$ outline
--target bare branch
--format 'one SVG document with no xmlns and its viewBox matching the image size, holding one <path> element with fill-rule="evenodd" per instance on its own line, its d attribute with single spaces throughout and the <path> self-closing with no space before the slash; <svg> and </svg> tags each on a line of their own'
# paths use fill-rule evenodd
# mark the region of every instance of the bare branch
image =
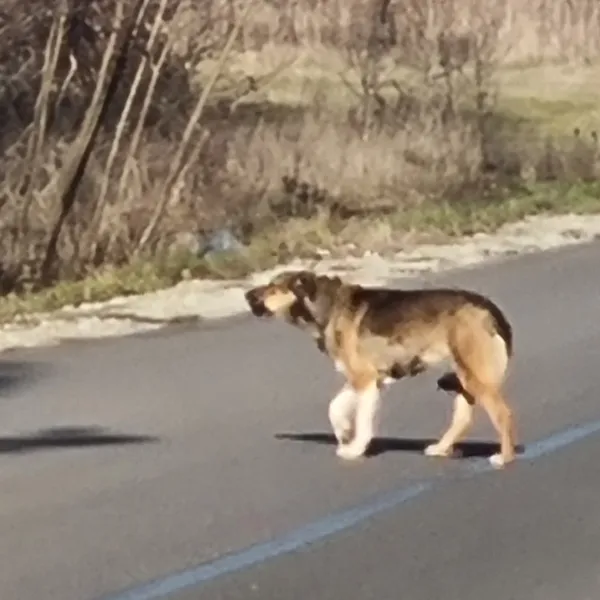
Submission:
<svg viewBox="0 0 600 600">
<path fill-rule="evenodd" d="M 169 190 L 177 179 L 182 163 L 195 128 L 202 114 L 208 99 L 215 85 L 247 16 L 252 6 L 252 1 L 248 0 L 241 16 L 231 32 L 209 79 L 193 111 L 181 141 L 162 189 L 161 198 L 147 226 L 141 236 L 134 254 L 138 254 L 143 250 L 155 231 L 168 205 L 170 195 Z"/>
<path fill-rule="evenodd" d="M 102 223 L 112 168 L 118 153 L 127 122 L 145 70 L 160 28 L 163 23 L 163 17 L 168 0 L 161 0 L 151 31 L 148 42 L 137 69 L 123 110 L 116 127 L 115 136 L 110 149 L 105 168 L 105 173 L 98 198 L 89 226 L 87 236 L 89 241 L 87 245 L 91 247 L 89 251 L 89 256 L 94 256 L 97 248 L 97 242 L 98 230 Z M 149 0 L 144 0 L 140 10 L 136 17 L 134 25 L 134 31 L 138 29 L 143 19 Z M 138 125 L 143 124 L 144 115 L 138 115 Z M 163 52 L 167 53 L 170 44 L 166 44 Z M 146 94 L 147 99 L 152 94 Z"/>
<path fill-rule="evenodd" d="M 104 114 L 112 96 L 116 90 L 121 64 L 126 58 L 128 42 L 131 38 L 132 24 L 123 29 L 125 0 L 118 0 L 116 7 L 113 29 L 105 51 L 92 101 L 85 117 L 81 132 L 71 148 L 55 186 L 57 196 L 61 198 L 61 207 L 59 215 L 53 227 L 41 268 L 40 278 L 43 283 L 48 284 L 52 278 L 56 259 L 58 241 L 62 227 L 75 202 L 76 192 L 87 163 Z M 111 77 L 107 74 L 114 55 L 117 59 Z M 118 45 L 118 37 L 122 37 L 120 49 Z"/>
</svg>

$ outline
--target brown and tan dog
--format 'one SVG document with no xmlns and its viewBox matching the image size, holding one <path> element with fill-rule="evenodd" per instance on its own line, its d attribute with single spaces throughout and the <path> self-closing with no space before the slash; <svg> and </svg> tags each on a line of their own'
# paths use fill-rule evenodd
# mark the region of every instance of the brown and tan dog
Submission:
<svg viewBox="0 0 600 600">
<path fill-rule="evenodd" d="M 456 393 L 451 423 L 438 442 L 427 447 L 425 453 L 429 456 L 450 456 L 456 443 L 466 433 L 472 422 L 474 405 L 479 405 L 486 411 L 500 438 L 500 452 L 489 459 L 493 466 L 502 467 L 515 459 L 515 435 L 512 411 L 503 395 L 502 388 L 512 351 L 512 329 L 503 312 L 487 297 L 467 290 L 446 288 L 409 290 L 368 287 L 344 283 L 340 278 L 321 275 L 308 271 L 283 271 L 265 285 L 253 288 L 246 293 L 246 300 L 255 316 L 274 316 L 306 331 L 314 338 L 320 349 L 332 358 L 337 369 L 346 376 L 347 382 L 329 405 L 329 420 L 338 441 L 337 455 L 348 460 L 363 456 L 375 433 L 375 424 L 382 388 L 394 381 L 421 373 L 431 366 L 447 361 L 453 362 L 454 370 L 438 379 L 438 387 Z"/>
</svg>

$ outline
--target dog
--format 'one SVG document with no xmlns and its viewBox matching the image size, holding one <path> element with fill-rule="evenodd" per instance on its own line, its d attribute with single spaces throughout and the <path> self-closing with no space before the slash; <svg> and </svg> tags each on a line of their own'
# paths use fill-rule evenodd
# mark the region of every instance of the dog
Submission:
<svg viewBox="0 0 600 600">
<path fill-rule="evenodd" d="M 499 437 L 501 451 L 488 457 L 493 467 L 502 468 L 515 460 L 515 426 L 513 412 L 502 391 L 504 380 L 513 352 L 513 334 L 511 325 L 501 309 L 486 296 L 465 289 L 443 288 L 407 290 L 382 287 L 367 287 L 343 282 L 340 278 L 301 270 L 280 272 L 268 284 L 249 289 L 244 296 L 252 313 L 258 317 L 276 317 L 309 333 L 320 349 L 334 361 L 336 369 L 345 375 L 347 382 L 329 404 L 329 420 L 338 443 L 336 454 L 349 461 L 363 456 L 375 434 L 381 391 L 396 381 L 423 373 L 430 367 L 445 362 L 453 363 L 454 369 L 438 379 L 438 388 L 455 394 L 451 423 L 438 441 L 424 449 L 427 456 L 444 457 L 453 456 L 455 445 L 472 424 L 474 406 L 481 406 L 488 415 Z"/>
</svg>

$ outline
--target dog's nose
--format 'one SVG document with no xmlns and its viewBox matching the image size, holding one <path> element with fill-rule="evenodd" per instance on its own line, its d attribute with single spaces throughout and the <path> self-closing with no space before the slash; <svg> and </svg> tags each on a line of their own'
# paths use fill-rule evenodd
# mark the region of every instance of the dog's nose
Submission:
<svg viewBox="0 0 600 600">
<path fill-rule="evenodd" d="M 246 301 L 250 309 L 254 314 L 259 315 L 262 311 L 263 308 L 262 303 L 255 289 L 253 289 L 246 292 L 245 295 Z"/>
</svg>

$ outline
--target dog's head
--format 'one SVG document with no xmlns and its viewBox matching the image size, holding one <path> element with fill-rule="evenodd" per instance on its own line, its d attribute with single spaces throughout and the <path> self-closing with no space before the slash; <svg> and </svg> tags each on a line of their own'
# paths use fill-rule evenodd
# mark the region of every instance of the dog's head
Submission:
<svg viewBox="0 0 600 600">
<path fill-rule="evenodd" d="M 245 293 L 245 298 L 253 314 L 258 317 L 271 316 L 283 318 L 291 318 L 303 308 L 302 299 L 306 297 L 315 298 L 317 285 L 315 274 L 308 271 L 284 271 L 275 276 L 271 281 L 264 285 L 252 288 Z"/>
</svg>

